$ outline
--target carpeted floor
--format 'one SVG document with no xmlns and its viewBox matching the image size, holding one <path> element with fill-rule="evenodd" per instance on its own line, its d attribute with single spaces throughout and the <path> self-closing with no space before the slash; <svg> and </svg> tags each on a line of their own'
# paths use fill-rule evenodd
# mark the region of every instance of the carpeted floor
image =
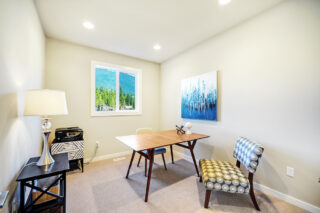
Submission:
<svg viewBox="0 0 320 213">
<path fill-rule="evenodd" d="M 203 206 L 205 194 L 205 190 L 201 182 L 199 183 L 195 170 L 194 165 L 183 159 L 176 158 L 175 164 L 171 164 L 168 154 L 166 159 L 168 170 L 164 170 L 162 159 L 157 156 L 153 168 L 148 204 L 144 202 L 144 197 L 147 178 L 144 175 L 144 160 L 141 161 L 140 168 L 136 166 L 138 157 L 137 154 L 128 179 L 124 179 L 131 156 L 126 156 L 124 160 L 114 161 L 113 159 L 95 162 L 85 166 L 85 173 L 73 172 L 68 174 L 67 179 L 67 213 L 121 212 L 126 213 L 137 212 L 141 213 L 146 212 L 194 213 L 207 212 L 256 212 L 248 195 L 231 194 L 222 192 L 212 192 L 211 196 L 209 209 L 204 209 Z M 262 212 L 281 212 L 292 213 L 305 211 L 297 207 L 266 194 L 256 191 L 257 200 Z"/>
</svg>

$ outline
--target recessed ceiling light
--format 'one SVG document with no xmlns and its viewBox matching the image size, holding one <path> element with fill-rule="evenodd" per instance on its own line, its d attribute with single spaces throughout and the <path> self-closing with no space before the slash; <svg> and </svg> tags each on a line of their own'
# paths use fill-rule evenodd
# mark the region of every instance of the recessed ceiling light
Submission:
<svg viewBox="0 0 320 213">
<path fill-rule="evenodd" d="M 160 50 L 161 48 L 162 47 L 158 44 L 155 44 L 153 47 L 154 50 Z"/>
<path fill-rule="evenodd" d="M 231 2 L 231 0 L 219 0 L 219 4 L 221 5 L 225 5 Z"/>
<path fill-rule="evenodd" d="M 85 21 L 84 20 L 83 25 L 86 29 L 93 29 L 94 27 L 94 26 L 91 22 L 87 21 Z"/>
</svg>

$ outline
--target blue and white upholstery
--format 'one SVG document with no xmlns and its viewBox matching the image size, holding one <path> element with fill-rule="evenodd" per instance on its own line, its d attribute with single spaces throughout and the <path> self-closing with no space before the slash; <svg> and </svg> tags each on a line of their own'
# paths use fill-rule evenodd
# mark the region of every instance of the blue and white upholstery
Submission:
<svg viewBox="0 0 320 213">
<path fill-rule="evenodd" d="M 164 147 L 157 147 L 159 148 L 155 148 L 154 151 L 154 155 L 162 154 L 166 153 L 166 148 Z M 146 154 L 147 156 L 148 154 L 147 150 L 143 150 L 142 152 Z"/>
<path fill-rule="evenodd" d="M 235 147 L 233 155 L 237 160 L 237 164 L 235 165 L 229 162 L 225 161 L 212 160 L 206 159 L 202 159 L 199 161 L 201 172 L 201 176 L 200 181 L 202 181 L 206 189 L 206 195 L 205 200 L 204 207 L 207 208 L 209 203 L 211 191 L 213 190 L 218 191 L 222 191 L 232 193 L 249 194 L 254 205 L 256 210 L 260 211 L 259 207 L 254 194 L 253 185 L 253 175 L 256 170 L 263 152 L 264 148 L 257 144 L 245 138 L 241 137 L 237 140 Z M 248 178 L 240 169 L 240 163 L 242 163 L 249 172 Z"/>
<path fill-rule="evenodd" d="M 219 161 L 213 160 L 201 159 L 199 163 L 201 171 L 203 182 L 205 188 L 211 190 L 228 192 L 233 193 L 248 194 L 250 187 L 248 179 L 239 168 L 229 162 L 225 161 Z"/>
<path fill-rule="evenodd" d="M 243 164 L 249 172 L 254 173 L 255 173 L 256 170 L 260 159 L 264 150 L 264 148 L 253 142 L 243 137 L 240 137 L 237 141 L 234 151 L 233 156 Z"/>
<path fill-rule="evenodd" d="M 250 189 L 249 180 L 239 168 L 235 165 L 229 162 L 216 160 L 201 159 L 199 162 L 203 181 L 203 183 L 206 189 L 212 190 L 229 192 L 233 193 L 248 194 Z M 237 140 L 235 147 L 233 156 L 242 163 L 246 168 L 249 172 L 254 173 L 256 170 L 260 159 L 264 150 L 264 148 L 253 142 L 245 138 L 241 137 Z"/>
</svg>

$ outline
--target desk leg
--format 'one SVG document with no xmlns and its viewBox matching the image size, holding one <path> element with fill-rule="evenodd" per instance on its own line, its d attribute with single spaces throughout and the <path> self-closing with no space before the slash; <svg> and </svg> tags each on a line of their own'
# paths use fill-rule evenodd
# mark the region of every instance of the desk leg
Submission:
<svg viewBox="0 0 320 213">
<path fill-rule="evenodd" d="M 148 177 L 146 189 L 145 198 L 145 202 L 149 201 L 148 200 L 148 197 L 150 185 L 151 177 L 152 169 L 154 158 L 154 149 L 150 149 L 151 150 L 148 150 L 149 166 Z"/>
<path fill-rule="evenodd" d="M 174 164 L 174 160 L 173 151 L 173 145 L 170 145 L 170 149 L 171 153 L 172 164 Z"/>
<path fill-rule="evenodd" d="M 191 153 L 191 154 L 195 167 L 198 177 L 200 177 L 199 172 L 196 161 L 193 150 L 197 140 L 194 140 L 192 144 L 191 144 L 190 140 L 188 143 L 189 149 Z"/>
<path fill-rule="evenodd" d="M 133 150 L 133 151 L 130 163 L 128 169 L 127 173 L 126 178 L 128 178 L 129 174 L 132 164 L 135 154 L 135 150 Z"/>
<path fill-rule="evenodd" d="M 25 196 L 25 190 L 24 181 L 21 181 L 20 184 L 20 212 L 23 213 L 25 212 L 24 204 Z"/>
</svg>

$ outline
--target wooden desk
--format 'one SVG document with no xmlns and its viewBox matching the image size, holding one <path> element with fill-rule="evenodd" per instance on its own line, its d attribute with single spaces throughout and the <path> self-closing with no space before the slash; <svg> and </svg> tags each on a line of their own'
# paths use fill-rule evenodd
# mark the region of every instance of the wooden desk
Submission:
<svg viewBox="0 0 320 213">
<path fill-rule="evenodd" d="M 136 135 L 120 136 L 115 138 L 133 149 L 131 160 L 129 165 L 127 173 L 126 178 L 128 178 L 131 166 L 136 152 L 137 152 L 149 160 L 149 167 L 147 183 L 145 197 L 145 202 L 149 201 L 148 200 L 148 196 L 150 184 L 152 169 L 154 158 L 154 149 L 158 147 L 170 146 L 172 153 L 172 145 L 176 145 L 190 150 L 197 174 L 199 177 L 199 173 L 193 150 L 198 139 L 208 138 L 210 136 L 195 133 L 189 134 L 178 135 L 175 130 L 170 130 L 166 131 L 146 133 Z M 141 151 L 147 150 L 147 155 Z M 187 145 L 183 144 L 182 143 L 186 142 L 187 142 Z M 173 157 L 172 160 L 173 163 Z"/>
</svg>

